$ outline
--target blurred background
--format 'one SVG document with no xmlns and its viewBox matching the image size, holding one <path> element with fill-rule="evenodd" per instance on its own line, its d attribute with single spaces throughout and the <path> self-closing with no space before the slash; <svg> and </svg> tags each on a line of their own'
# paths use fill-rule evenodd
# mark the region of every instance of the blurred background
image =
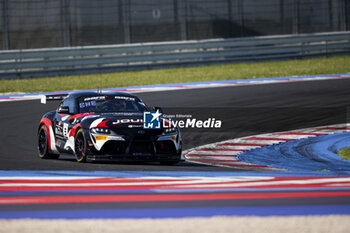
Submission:
<svg viewBox="0 0 350 233">
<path fill-rule="evenodd" d="M 195 40 L 213 38 L 231 38 L 266 35 L 277 35 L 322 32 L 341 31 L 350 30 L 350 0 L 199 0 L 60 0 L 0 0 L 0 44 L 2 50 L 95 45 L 166 41 Z"/>
</svg>

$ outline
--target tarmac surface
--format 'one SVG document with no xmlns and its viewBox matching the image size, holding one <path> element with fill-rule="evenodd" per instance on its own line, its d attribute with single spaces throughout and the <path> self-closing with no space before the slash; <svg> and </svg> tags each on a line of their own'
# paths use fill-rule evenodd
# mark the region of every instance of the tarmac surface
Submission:
<svg viewBox="0 0 350 233">
<path fill-rule="evenodd" d="M 165 113 L 190 115 L 194 118 L 206 120 L 210 119 L 222 120 L 222 127 L 218 129 L 183 129 L 182 134 L 185 150 L 198 146 L 223 140 L 269 132 L 274 132 L 347 122 L 347 114 L 350 96 L 350 79 L 295 82 L 288 83 L 210 88 L 142 93 L 137 94 L 150 106 L 161 106 Z M 42 115 L 47 112 L 56 108 L 59 102 L 50 102 L 44 106 L 39 100 L 26 101 L 0 102 L 0 146 L 1 150 L 0 163 L 0 170 L 65 170 L 86 171 L 90 170 L 101 171 L 206 171 L 232 171 L 232 169 L 204 166 L 183 162 L 175 166 L 160 166 L 156 164 L 116 163 L 92 163 L 80 164 L 76 163 L 73 157 L 68 155 L 62 155 L 59 160 L 41 160 L 37 155 L 37 127 Z"/>
</svg>

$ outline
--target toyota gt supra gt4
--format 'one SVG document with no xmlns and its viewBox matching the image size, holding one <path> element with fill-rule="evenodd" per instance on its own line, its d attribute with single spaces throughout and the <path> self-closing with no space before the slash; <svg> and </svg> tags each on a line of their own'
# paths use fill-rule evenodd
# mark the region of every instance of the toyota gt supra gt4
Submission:
<svg viewBox="0 0 350 233">
<path fill-rule="evenodd" d="M 105 160 L 130 161 L 154 161 L 166 164 L 175 164 L 181 160 L 182 143 L 179 128 L 173 126 L 171 120 L 160 116 L 161 109 L 156 107 L 152 110 L 158 110 L 153 114 L 152 121 L 158 120 L 158 127 L 146 127 L 144 124 L 144 115 L 152 112 L 150 108 L 136 96 L 128 93 L 107 93 L 82 92 L 66 95 L 59 95 L 43 96 L 42 101 L 51 100 L 62 100 L 57 109 L 57 110 L 46 113 L 41 119 L 38 130 L 38 148 L 40 158 L 47 159 L 57 159 L 61 153 L 69 153 L 74 154 L 78 162 Z"/>
</svg>

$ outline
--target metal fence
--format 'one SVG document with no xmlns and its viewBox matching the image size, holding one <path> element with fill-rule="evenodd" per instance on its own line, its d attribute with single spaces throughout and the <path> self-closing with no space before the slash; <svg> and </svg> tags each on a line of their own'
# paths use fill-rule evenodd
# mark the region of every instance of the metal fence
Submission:
<svg viewBox="0 0 350 233">
<path fill-rule="evenodd" d="M 214 38 L 233 38 L 251 36 L 276 35 L 339 31 L 345 31 L 350 29 L 350 0 L 0 0 L 0 46 L 2 50 L 97 45 L 186 40 L 198 40 Z"/>
<path fill-rule="evenodd" d="M 188 41 L 131 44 L 121 45 L 111 45 L 57 48 L 0 51 L 0 78 L 12 78 L 50 76 L 89 73 L 146 69 L 153 68 L 178 67 L 176 66 L 207 64 L 231 62 L 306 57 L 342 54 L 350 54 L 350 32 L 337 32 L 333 33 L 320 33 L 278 36 L 268 36 L 231 39 L 219 39 Z"/>
</svg>

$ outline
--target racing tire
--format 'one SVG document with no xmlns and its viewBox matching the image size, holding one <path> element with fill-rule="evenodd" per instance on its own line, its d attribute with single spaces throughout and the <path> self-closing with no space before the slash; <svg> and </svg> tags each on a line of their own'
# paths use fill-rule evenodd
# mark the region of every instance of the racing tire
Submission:
<svg viewBox="0 0 350 233">
<path fill-rule="evenodd" d="M 82 163 L 86 162 L 87 147 L 85 137 L 83 133 L 83 130 L 80 128 L 77 132 L 75 137 L 74 144 L 75 149 L 74 151 L 75 157 L 77 161 L 77 162 Z"/>
<path fill-rule="evenodd" d="M 50 153 L 49 146 L 48 142 L 49 144 L 48 138 L 47 129 L 45 125 L 41 125 L 38 132 L 38 147 L 39 157 L 43 159 L 58 159 L 60 155 L 58 154 L 56 154 Z"/>
</svg>

